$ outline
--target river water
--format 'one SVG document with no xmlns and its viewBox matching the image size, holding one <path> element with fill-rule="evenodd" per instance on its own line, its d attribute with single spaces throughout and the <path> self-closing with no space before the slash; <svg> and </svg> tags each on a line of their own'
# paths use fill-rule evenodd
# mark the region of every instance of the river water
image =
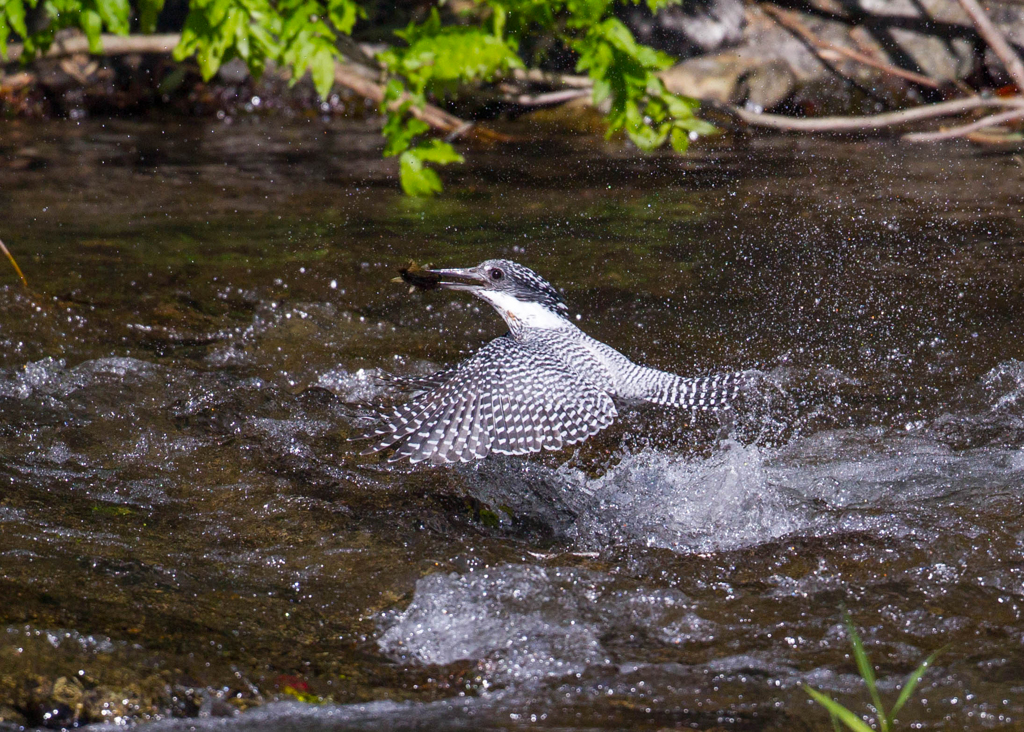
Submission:
<svg viewBox="0 0 1024 732">
<path fill-rule="evenodd" d="M 918 661 L 948 645 L 902 714 L 905 727 L 990 730 L 1024 722 L 1024 159 L 957 146 L 919 148 L 893 142 L 759 138 L 698 148 L 685 158 L 644 155 L 582 137 L 468 150 L 468 165 L 446 171 L 446 194 L 428 202 L 400 196 L 373 127 L 358 122 L 155 122 L 5 123 L 0 146 L 0 233 L 31 281 L 27 292 L 0 261 L 0 728 L 147 721 L 153 729 L 634 729 L 817 730 L 830 724 L 801 686 L 819 688 L 864 715 L 870 712 L 843 627 L 843 607 L 860 629 L 888 702 Z M 756 368 L 757 391 L 725 417 L 627 408 L 617 425 L 579 447 L 527 458 L 494 457 L 455 467 L 414 467 L 359 453 L 367 406 L 396 398 L 380 373 L 419 374 L 455 362 L 504 331 L 495 313 L 459 293 L 412 292 L 389 281 L 408 260 L 466 267 L 493 256 L 520 260 L 560 287 L 582 329 L 644 363 L 688 375 Z"/>
</svg>

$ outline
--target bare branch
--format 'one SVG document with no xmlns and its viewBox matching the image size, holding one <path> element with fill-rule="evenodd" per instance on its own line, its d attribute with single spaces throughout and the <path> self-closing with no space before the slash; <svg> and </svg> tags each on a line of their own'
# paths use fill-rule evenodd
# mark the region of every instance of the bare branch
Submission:
<svg viewBox="0 0 1024 732">
<path fill-rule="evenodd" d="M 976 0 L 959 0 L 960 4 L 972 19 L 978 31 L 1002 62 L 1020 94 L 1024 94 L 1024 64 L 1016 53 Z"/>
<path fill-rule="evenodd" d="M 821 56 L 827 60 L 837 61 L 844 57 L 896 77 L 902 78 L 913 83 L 930 88 L 939 89 L 942 85 L 933 79 L 877 60 L 867 55 L 841 46 L 826 44 L 826 46 L 820 47 L 819 52 Z"/>
<path fill-rule="evenodd" d="M 112 56 L 139 53 L 170 54 L 181 39 L 179 34 L 172 34 L 121 36 L 110 34 L 101 35 L 102 55 Z M 56 58 L 78 54 L 90 54 L 87 37 L 77 35 L 66 38 L 60 38 L 55 41 L 43 56 L 47 58 Z M 9 44 L 6 62 L 14 62 L 20 59 L 24 51 L 23 44 Z"/>
<path fill-rule="evenodd" d="M 729 108 L 730 112 L 749 124 L 761 127 L 784 130 L 812 132 L 846 132 L 885 128 L 923 120 L 957 115 L 975 109 L 991 107 L 1010 107 L 1024 112 L 1024 101 L 1019 98 L 992 98 L 970 97 L 962 99 L 893 112 L 867 116 L 847 116 L 808 118 L 797 118 L 780 115 L 754 113 L 740 108 Z"/>
<path fill-rule="evenodd" d="M 931 142 L 954 138 L 968 135 L 973 132 L 1007 122 L 1024 118 L 1024 106 L 1022 108 L 988 116 L 980 120 L 969 124 L 935 132 L 919 133 L 911 133 L 903 135 L 903 139 L 913 142 Z"/>
<path fill-rule="evenodd" d="M 334 78 L 336 83 L 349 89 L 379 105 L 384 101 L 385 91 L 384 87 L 360 74 L 358 68 L 352 65 L 340 63 L 336 64 Z M 422 108 L 412 105 L 410 109 L 410 113 L 436 130 L 450 133 L 468 129 L 466 121 L 454 116 L 435 106 L 428 104 Z M 396 105 L 403 103 L 406 99 L 399 99 Z"/>
<path fill-rule="evenodd" d="M 557 105 L 579 98 L 589 96 L 592 92 L 588 89 L 569 89 L 533 95 L 525 94 L 509 94 L 504 97 L 505 101 L 521 106 L 534 107 Z"/>
<path fill-rule="evenodd" d="M 593 82 L 589 76 L 559 74 L 533 69 L 514 69 L 511 76 L 516 80 L 545 84 L 550 86 L 582 89 L 593 87 Z"/>
<path fill-rule="evenodd" d="M 853 76 L 845 71 L 823 56 L 818 44 L 823 43 L 808 29 L 780 8 L 770 3 L 764 3 L 758 6 L 778 23 L 800 39 L 826 69 L 844 82 L 856 88 L 870 98 L 880 102 L 885 101 L 872 90 L 866 87 Z"/>
<path fill-rule="evenodd" d="M 857 51 L 822 40 L 808 28 L 789 13 L 771 4 L 764 4 L 760 7 L 778 23 L 799 36 L 810 45 L 820 58 L 826 61 L 836 61 L 846 58 L 876 69 L 890 75 L 898 77 L 919 85 L 937 89 L 941 88 L 941 84 L 929 77 L 899 68 L 875 59 Z"/>
</svg>

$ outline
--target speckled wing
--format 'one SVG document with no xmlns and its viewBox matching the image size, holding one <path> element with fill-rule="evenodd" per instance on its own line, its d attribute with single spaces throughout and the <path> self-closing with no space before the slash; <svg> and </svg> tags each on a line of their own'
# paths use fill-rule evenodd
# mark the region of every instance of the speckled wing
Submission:
<svg viewBox="0 0 1024 732">
<path fill-rule="evenodd" d="M 374 435 L 378 439 L 364 454 L 395 447 L 392 461 L 408 457 L 413 464 L 426 460 L 439 464 L 482 458 L 491 452 L 513 455 L 556 449 L 579 442 L 609 426 L 618 414 L 610 395 L 585 382 L 562 361 L 547 351 L 506 336 L 494 340 L 469 359 L 456 366 L 447 380 L 406 403 L 380 415 L 382 423 Z"/>
<path fill-rule="evenodd" d="M 456 366 L 422 376 L 404 376 L 389 374 L 382 374 L 380 378 L 384 382 L 404 391 L 410 392 L 415 396 L 440 386 L 453 376 L 458 367 Z"/>
</svg>

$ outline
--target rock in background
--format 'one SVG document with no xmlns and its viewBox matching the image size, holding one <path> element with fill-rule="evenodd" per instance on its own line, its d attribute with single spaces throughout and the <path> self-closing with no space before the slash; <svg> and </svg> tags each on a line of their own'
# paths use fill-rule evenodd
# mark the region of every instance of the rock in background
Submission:
<svg viewBox="0 0 1024 732">
<path fill-rule="evenodd" d="M 795 104 L 811 112 L 868 112 L 942 96 L 943 91 L 965 83 L 977 89 L 996 89 L 1010 83 L 1008 75 L 977 33 L 970 18 L 956 0 L 808 0 L 804 2 L 756 3 L 743 4 L 738 0 L 694 0 L 650 16 L 634 10 L 626 18 L 639 39 L 685 59 L 662 76 L 670 90 L 711 102 L 740 105 L 759 111 Z M 1024 51 L 1024 5 L 1011 3 L 984 3 L 990 18 L 1019 52 Z M 932 85 L 912 82 L 845 56 L 840 49 L 847 49 L 885 65 L 913 72 L 931 80 Z"/>
</svg>

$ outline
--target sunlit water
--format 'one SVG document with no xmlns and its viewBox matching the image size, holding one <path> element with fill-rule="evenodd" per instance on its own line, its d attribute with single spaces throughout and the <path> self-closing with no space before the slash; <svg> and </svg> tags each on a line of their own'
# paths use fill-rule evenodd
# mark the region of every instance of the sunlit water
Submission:
<svg viewBox="0 0 1024 732">
<path fill-rule="evenodd" d="M 155 728 L 334 729 L 629 728 L 823 729 L 829 719 L 801 690 L 808 683 L 867 713 L 840 616 L 845 606 L 860 627 L 887 696 L 928 653 L 949 645 L 902 716 L 929 729 L 1000 728 L 1024 716 L 1024 171 L 1015 160 L 954 147 L 930 150 L 891 143 L 763 139 L 679 157 L 645 156 L 579 139 L 471 152 L 468 166 L 448 172 L 448 192 L 431 202 L 402 199 L 369 126 L 263 122 L 234 125 L 135 123 L 16 126 L 0 144 L 0 232 L 31 280 L 28 293 L 0 266 L 0 696 L 0 717 L 12 726 L 155 719 Z M 413 467 L 359 454 L 366 406 L 396 397 L 380 373 L 422 373 L 461 358 L 503 330 L 491 311 L 451 293 L 411 293 L 389 280 L 408 259 L 458 266 L 498 256 L 522 260 L 560 287 L 584 330 L 644 363 L 686 374 L 756 368 L 759 386 L 734 411 L 718 417 L 626 408 L 618 425 L 573 450 L 441 468 Z"/>
</svg>

